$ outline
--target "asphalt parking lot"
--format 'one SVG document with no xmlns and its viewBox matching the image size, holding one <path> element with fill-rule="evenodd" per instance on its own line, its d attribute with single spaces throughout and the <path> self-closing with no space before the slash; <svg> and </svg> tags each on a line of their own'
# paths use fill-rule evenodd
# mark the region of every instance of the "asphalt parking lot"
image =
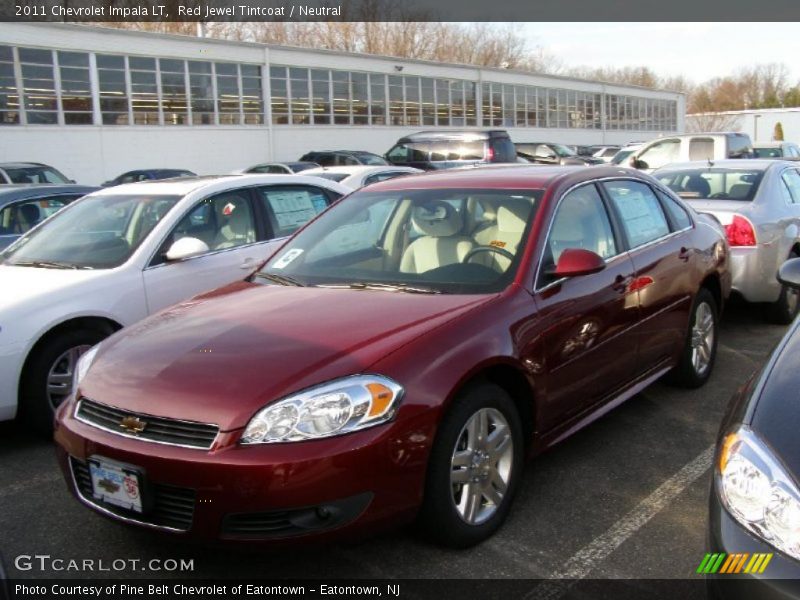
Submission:
<svg viewBox="0 0 800 600">
<path fill-rule="evenodd" d="M 523 484 L 509 520 L 496 537 L 468 551 L 439 550 L 408 528 L 356 544 L 275 552 L 200 548 L 110 522 L 79 505 L 66 491 L 50 442 L 34 437 L 13 423 L 0 425 L 0 550 L 11 578 L 86 577 L 86 573 L 34 568 L 19 571 L 14 565 L 16 556 L 41 554 L 67 559 L 194 559 L 193 573 L 138 571 L 91 575 L 135 577 L 414 578 L 580 578 L 667 579 L 691 578 L 705 551 L 706 504 L 710 480 L 710 452 L 724 410 L 732 393 L 765 359 L 786 328 L 766 324 L 754 307 L 732 304 L 723 322 L 715 371 L 707 386 L 686 392 L 659 383 L 528 465 Z"/>
</svg>

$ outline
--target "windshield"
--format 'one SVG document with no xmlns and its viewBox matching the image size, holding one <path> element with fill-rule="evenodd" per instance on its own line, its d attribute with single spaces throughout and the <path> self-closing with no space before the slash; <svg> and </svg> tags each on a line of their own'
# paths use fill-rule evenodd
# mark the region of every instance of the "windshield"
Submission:
<svg viewBox="0 0 800 600">
<path fill-rule="evenodd" d="M 52 268 L 85 268 L 100 269 L 117 267 L 126 261 L 168 211 L 180 200 L 181 196 L 129 195 L 100 195 L 87 197 L 63 209 L 36 229 L 25 235 L 0 255 L 3 264 Z"/>
<path fill-rule="evenodd" d="M 372 154 L 368 153 L 354 153 L 361 163 L 367 165 L 386 165 L 387 163 L 383 158 L 377 155 Z"/>
<path fill-rule="evenodd" d="M 56 184 L 71 183 L 63 174 L 52 168 L 44 166 L 33 166 L 31 167 L 9 168 L 4 169 L 12 183 L 26 184 L 31 183 L 37 184 L 46 183 Z"/>
<path fill-rule="evenodd" d="M 558 144 L 552 144 L 551 146 L 558 156 L 563 157 L 568 157 L 577 156 L 576 153 L 569 148 L 565 146 Z"/>
<path fill-rule="evenodd" d="M 611 161 L 612 164 L 619 164 L 627 158 L 637 150 L 632 149 L 630 150 L 621 150 L 615 153 Z"/>
<path fill-rule="evenodd" d="M 777 158 L 783 156 L 783 152 L 781 147 L 755 147 L 753 148 L 756 158 Z"/>
<path fill-rule="evenodd" d="M 690 199 L 712 199 L 750 201 L 754 198 L 763 177 L 763 171 L 751 169 L 695 168 L 696 169 L 674 170 L 653 173 L 657 178 L 683 198 Z"/>
<path fill-rule="evenodd" d="M 358 192 L 331 208 L 292 239 L 256 276 L 256 281 L 275 284 L 388 289 L 418 293 L 487 293 L 500 291 L 512 281 L 525 245 L 529 227 L 543 193 L 541 189 L 521 191 L 438 189 L 385 192 Z"/>
</svg>

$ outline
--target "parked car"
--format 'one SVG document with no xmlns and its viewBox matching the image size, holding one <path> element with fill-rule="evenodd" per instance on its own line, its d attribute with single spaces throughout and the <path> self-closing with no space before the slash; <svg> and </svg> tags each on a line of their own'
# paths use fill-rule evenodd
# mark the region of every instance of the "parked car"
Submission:
<svg viewBox="0 0 800 600">
<path fill-rule="evenodd" d="M 566 146 L 561 144 L 545 142 L 535 142 L 529 143 L 514 143 L 518 155 L 533 163 L 556 165 L 593 165 L 602 164 L 603 160 L 592 157 L 586 156 L 580 156 Z"/>
<path fill-rule="evenodd" d="M 124 173 L 113 179 L 100 184 L 104 187 L 109 187 L 123 184 L 140 182 L 145 181 L 161 180 L 182 177 L 191 177 L 197 175 L 189 170 L 181 169 L 141 169 L 131 171 Z"/>
<path fill-rule="evenodd" d="M 313 151 L 305 154 L 298 160 L 301 162 L 313 162 L 320 166 L 326 167 L 331 166 L 365 165 L 385 165 L 389 163 L 381 156 L 370 152 L 364 151 L 337 150 L 335 151 Z"/>
<path fill-rule="evenodd" d="M 426 531 L 440 542 L 461 548 L 488 538 L 504 521 L 522 476 L 523 457 L 543 451 L 666 374 L 682 385 L 699 386 L 708 380 L 714 364 L 719 314 L 729 289 L 725 235 L 711 217 L 696 214 L 650 176 L 616 168 L 518 167 L 452 170 L 392 179 L 352 193 L 297 233 L 250 279 L 192 299 L 118 333 L 83 355 L 76 369 L 76 392 L 58 411 L 55 436 L 61 465 L 73 494 L 92 510 L 128 524 L 199 538 L 249 542 L 333 537 L 376 530 L 420 515 Z"/>
<path fill-rule="evenodd" d="M 754 155 L 759 158 L 769 158 L 800 159 L 800 147 L 796 144 L 789 142 L 761 142 L 753 144 Z"/>
<path fill-rule="evenodd" d="M 22 235 L 71 202 L 99 188 L 71 184 L 63 185 L 29 185 L 13 184 L 0 187 L 0 250 L 5 248 Z"/>
<path fill-rule="evenodd" d="M 710 499 L 708 549 L 715 557 L 715 564 L 708 567 L 709 597 L 715 599 L 760 598 L 800 598 L 800 529 L 798 522 L 800 511 L 800 445 L 797 433 L 798 409 L 796 400 L 800 379 L 797 362 L 800 351 L 800 320 L 796 320 L 772 354 L 766 365 L 737 392 L 729 405 L 718 435 Z M 800 260 L 794 258 L 781 267 L 778 278 L 783 286 L 800 290 Z M 730 566 L 734 555 L 737 563 Z"/>
<path fill-rule="evenodd" d="M 410 167 L 390 166 L 347 166 L 343 167 L 324 167 L 305 171 L 303 175 L 322 177 L 339 183 L 351 189 L 357 189 L 373 183 L 411 174 L 423 172 L 421 170 Z"/>
<path fill-rule="evenodd" d="M 70 184 L 75 182 L 69 179 L 53 167 L 41 163 L 25 162 L 15 162 L 11 163 L 0 163 L 0 185 L 5 184 Z"/>
<path fill-rule="evenodd" d="M 645 144 L 629 158 L 629 166 L 649 172 L 676 162 L 719 160 L 734 158 L 750 158 L 754 157 L 751 139 L 748 134 L 736 132 L 720 132 L 677 135 L 657 139 Z"/>
<path fill-rule="evenodd" d="M 633 145 L 628 145 L 618 150 L 612 157 L 608 163 L 616 165 L 627 164 L 626 160 L 635 152 L 641 148 L 643 144 L 631 144 Z"/>
<path fill-rule="evenodd" d="M 391 164 L 412 167 L 424 170 L 436 170 L 464 166 L 479 163 L 516 163 L 517 154 L 508 132 L 504 130 L 443 130 L 418 132 L 402 138 L 387 152 L 386 157 Z"/>
<path fill-rule="evenodd" d="M 797 164 L 781 161 L 763 160 L 732 160 L 678 164 L 659 169 L 653 175 L 677 193 L 690 205 L 698 211 L 711 214 L 725 227 L 731 248 L 731 269 L 733 280 L 733 289 L 749 302 L 767 303 L 767 316 L 776 323 L 790 323 L 798 311 L 798 295 L 790 288 L 781 286 L 774 277 L 779 267 L 787 258 L 800 256 L 800 169 Z"/>
<path fill-rule="evenodd" d="M 322 166 L 315 162 L 307 162 L 293 161 L 294 162 L 274 163 L 266 163 L 256 165 L 236 172 L 240 174 L 293 174 L 312 169 L 318 168 Z"/>
<path fill-rule="evenodd" d="M 268 257 L 286 236 L 350 190 L 324 179 L 298 176 L 251 175 L 214 178 L 185 178 L 105 188 L 75 202 L 23 236 L 0 256 L 0 289 L 14 292 L 0 295 L 0 420 L 12 419 L 19 408 L 19 416 L 41 432 L 51 430 L 54 410 L 70 394 L 77 356 L 113 332 L 167 306 L 214 287 L 242 279 Z"/>
<path fill-rule="evenodd" d="M 571 150 L 576 154 L 580 156 L 592 156 L 594 152 L 592 150 L 592 146 L 580 145 L 567 145 L 566 147 Z"/>
<path fill-rule="evenodd" d="M 599 146 L 591 156 L 605 163 L 610 163 L 614 157 L 621 149 L 619 146 Z"/>
</svg>

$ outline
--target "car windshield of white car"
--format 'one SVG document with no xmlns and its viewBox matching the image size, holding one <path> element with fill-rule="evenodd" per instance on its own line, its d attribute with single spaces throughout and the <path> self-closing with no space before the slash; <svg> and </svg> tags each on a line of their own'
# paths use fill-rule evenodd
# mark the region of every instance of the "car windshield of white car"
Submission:
<svg viewBox="0 0 800 600">
<path fill-rule="evenodd" d="M 542 190 L 494 190 L 434 189 L 381 192 L 360 192 L 335 205 L 294 237 L 256 274 L 255 281 L 270 285 L 298 285 L 418 293 L 490 293 L 502 290 L 512 281 L 521 259 L 531 224 L 543 194 Z"/>
<path fill-rule="evenodd" d="M 113 268 L 125 263 L 153 229 L 181 197 L 174 195 L 98 195 L 89 196 L 70 205 L 19 239 L 0 256 L 2 264 L 9 265 L 45 268 L 103 269 Z"/>
<path fill-rule="evenodd" d="M 762 170 L 747 168 L 709 168 L 672 169 L 656 172 L 654 176 L 684 199 L 723 200 L 752 201 L 757 191 L 764 174 Z"/>
</svg>

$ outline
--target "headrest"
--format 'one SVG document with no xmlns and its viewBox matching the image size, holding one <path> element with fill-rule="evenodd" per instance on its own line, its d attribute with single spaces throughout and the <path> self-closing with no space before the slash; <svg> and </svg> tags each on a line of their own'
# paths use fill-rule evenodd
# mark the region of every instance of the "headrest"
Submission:
<svg viewBox="0 0 800 600">
<path fill-rule="evenodd" d="M 732 199 L 744 199 L 749 195 L 752 185 L 745 183 L 740 184 L 736 184 L 731 187 L 728 192 L 728 197 Z"/>
<path fill-rule="evenodd" d="M 463 221 L 461 216 L 452 205 L 443 201 L 435 201 L 414 207 L 412 215 L 412 222 L 415 227 L 426 236 L 433 237 L 446 237 L 455 235 L 463 228 Z"/>
<path fill-rule="evenodd" d="M 525 229 L 529 215 L 531 211 L 531 206 L 526 202 L 515 202 L 508 204 L 504 204 L 499 207 L 497 213 L 497 222 L 498 230 L 502 232 L 513 233 L 522 233 Z"/>
<path fill-rule="evenodd" d="M 687 181 L 685 187 L 686 190 L 698 193 L 702 197 L 707 197 L 710 193 L 711 190 L 710 185 L 706 179 L 699 175 L 691 175 Z"/>
</svg>

